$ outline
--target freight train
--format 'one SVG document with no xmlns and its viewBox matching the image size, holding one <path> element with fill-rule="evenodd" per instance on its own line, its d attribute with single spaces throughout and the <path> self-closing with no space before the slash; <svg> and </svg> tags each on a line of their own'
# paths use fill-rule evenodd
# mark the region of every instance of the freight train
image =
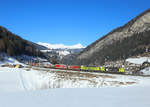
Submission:
<svg viewBox="0 0 150 107">
<path fill-rule="evenodd" d="M 69 66 L 65 65 L 57 64 L 53 67 L 57 69 L 72 70 L 80 71 L 93 72 L 100 72 L 109 73 L 113 73 L 124 74 L 125 73 L 125 69 L 121 67 L 101 67 L 103 66 L 99 67 L 91 67 L 83 66 L 79 66 L 67 65 Z"/>
<path fill-rule="evenodd" d="M 81 66 L 68 65 L 58 64 L 52 65 L 48 64 L 44 64 L 32 63 L 31 65 L 33 66 L 42 67 L 55 69 L 70 70 L 78 71 L 93 72 L 97 72 L 110 73 L 125 74 L 125 69 L 122 67 L 105 67 L 101 66 L 95 67 Z"/>
</svg>

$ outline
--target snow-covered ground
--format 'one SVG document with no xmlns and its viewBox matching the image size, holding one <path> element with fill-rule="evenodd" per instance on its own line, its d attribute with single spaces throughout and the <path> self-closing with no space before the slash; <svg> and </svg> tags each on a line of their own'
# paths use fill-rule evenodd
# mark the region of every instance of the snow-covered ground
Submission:
<svg viewBox="0 0 150 107">
<path fill-rule="evenodd" d="M 140 71 L 141 73 L 142 71 L 143 75 L 149 75 L 150 77 L 150 67 L 148 67 Z"/>
<path fill-rule="evenodd" d="M 42 68 L 44 69 L 34 68 L 16 68 L 0 67 L 0 107 L 51 107 L 49 106 L 56 107 L 84 107 L 82 106 L 89 107 L 145 107 L 150 107 L 150 92 L 149 94 L 150 86 L 150 77 L 131 76 L 115 75 L 116 74 L 91 73 L 73 72 L 69 72 L 63 71 L 63 72 Z M 12 58 L 6 58 L 4 62 L 1 62 L 1 64 L 7 63 L 11 64 L 20 64 L 18 61 Z M 150 75 L 150 68 L 146 68 L 140 72 Z M 139 62 L 132 59 L 130 62 Z"/>
<path fill-rule="evenodd" d="M 7 64 L 11 64 L 9 65 L 14 64 L 16 64 L 25 65 L 21 63 L 14 58 L 12 57 L 4 57 L 4 61 L 0 61 L 0 65 Z"/>
<path fill-rule="evenodd" d="M 147 62 L 145 61 L 150 62 L 150 57 L 140 57 L 138 58 L 130 58 L 126 59 L 126 61 L 134 64 L 143 64 L 143 62 Z"/>
<path fill-rule="evenodd" d="M 42 63 L 44 65 L 48 64 L 51 65 L 51 63 L 46 59 L 41 58 L 39 57 L 29 56 L 25 55 L 17 56 L 17 58 L 22 59 L 22 63 L 18 61 L 15 57 L 11 57 L 6 55 L 5 56 L 3 61 L 0 61 L 0 66 L 9 64 L 10 65 L 14 65 L 18 64 L 24 66 L 28 66 L 25 64 L 24 63 L 31 61 L 29 62 L 34 61 L 32 62 L 37 61 L 38 61 Z"/>
<path fill-rule="evenodd" d="M 12 85 L 13 83 L 11 83 L 11 82 L 16 81 L 18 82 L 13 82 L 19 84 L 19 81 L 24 90 L 36 90 L 52 88 L 92 88 L 111 87 L 123 87 L 139 85 L 144 79 L 141 77 L 128 76 L 118 75 L 107 74 L 95 73 L 89 73 L 79 72 L 59 71 L 48 71 L 48 69 L 46 69 L 42 71 L 25 68 L 24 69 L 20 68 L 14 68 L 0 67 L 0 73 L 2 77 L 0 77 L 3 81 L 2 80 L 1 84 L 7 83 L 6 85 L 6 88 L 8 83 L 8 86 L 9 86 L 8 82 L 9 80 L 11 84 Z M 5 78 L 7 77 L 8 79 Z M 1 87 L 3 87 L 2 85 Z M 14 77 L 15 76 L 17 77 Z"/>
<path fill-rule="evenodd" d="M 149 62 L 150 64 L 150 57 L 141 57 L 137 58 L 129 58 L 125 60 L 128 62 L 134 64 L 142 65 L 144 62 Z M 140 71 L 142 74 L 143 75 L 150 75 L 150 67 L 148 67 Z"/>
<path fill-rule="evenodd" d="M 126 76 L 106 74 L 99 74 L 95 73 L 93 74 L 87 73 L 83 74 L 69 73 L 52 72 L 40 71 L 31 69 L 23 68 L 25 69 L 18 68 L 14 68 L 0 67 L 0 107 L 48 107 L 52 106 L 53 107 L 84 107 L 82 106 L 89 107 L 121 107 L 150 107 L 150 92 L 149 94 L 150 86 L 150 77 L 144 77 Z M 95 85 L 100 87 L 98 88 L 89 88 L 88 89 L 90 83 L 90 87 L 94 87 L 90 81 L 102 83 Z M 72 87 L 77 86 L 84 87 L 88 88 L 71 88 L 64 89 L 64 86 L 68 86 Z M 111 84 L 111 81 L 122 83 L 117 85 L 115 84 Z M 45 90 L 39 90 L 41 89 L 47 89 Z M 134 84 L 130 84 L 130 82 L 133 83 Z M 63 76 L 66 75 L 66 77 Z"/>
<path fill-rule="evenodd" d="M 68 73 L 64 72 L 62 74 L 62 70 L 61 72 L 47 72 L 32 71 L 28 72 L 23 72 L 23 78 L 25 85 L 26 89 L 31 90 L 43 89 L 54 88 L 92 88 L 109 87 L 122 87 L 130 86 L 134 85 L 139 84 L 140 80 L 140 78 L 135 78 L 126 76 L 116 75 L 94 74 L 88 73 L 66 72 Z"/>
<path fill-rule="evenodd" d="M 4 93 L 0 93 L 0 106 L 3 107 L 121 107 L 149 107 L 150 105 L 150 100 L 149 102 L 150 97 L 149 90 L 150 87 L 138 87 L 132 88 L 128 87 L 130 88 L 108 88 L 92 89 L 86 88 L 88 89 L 53 89 L 42 91 L 34 91 L 24 92 Z"/>
</svg>

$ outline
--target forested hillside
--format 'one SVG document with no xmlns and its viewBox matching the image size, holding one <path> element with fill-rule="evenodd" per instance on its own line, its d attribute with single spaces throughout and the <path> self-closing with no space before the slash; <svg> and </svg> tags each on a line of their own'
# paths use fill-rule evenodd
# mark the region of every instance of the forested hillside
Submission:
<svg viewBox="0 0 150 107">
<path fill-rule="evenodd" d="M 76 63 L 74 64 L 93 65 L 100 65 L 106 62 L 107 61 L 113 61 L 120 60 L 139 55 L 146 54 L 146 53 L 149 54 L 150 50 L 150 10 L 147 10 L 138 16 L 133 19 L 123 26 L 111 31 L 111 32 L 99 39 L 95 42 L 90 45 L 86 48 L 79 54 L 74 62 Z"/>
<path fill-rule="evenodd" d="M 0 27 L 0 52 L 4 52 L 11 56 L 14 56 L 24 54 L 32 56 L 43 56 L 41 52 L 30 42 L 26 40 L 25 40 L 9 31 L 5 28 L 1 26 Z"/>
</svg>

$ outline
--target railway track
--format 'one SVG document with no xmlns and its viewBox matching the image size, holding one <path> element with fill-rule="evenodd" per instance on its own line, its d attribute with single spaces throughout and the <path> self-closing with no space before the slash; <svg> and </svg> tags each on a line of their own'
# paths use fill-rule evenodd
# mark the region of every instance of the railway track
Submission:
<svg viewBox="0 0 150 107">
<path fill-rule="evenodd" d="M 92 71 L 88 70 L 88 71 L 79 70 L 65 69 L 52 68 L 48 68 L 42 67 L 44 68 L 38 67 L 32 67 L 32 69 L 45 71 L 50 72 L 59 72 L 57 71 L 62 72 L 74 72 L 87 73 L 95 73 L 108 74 L 118 75 L 131 76 L 135 76 L 146 77 L 150 77 L 150 75 L 134 74 L 130 74 L 122 73 L 110 72 L 104 71 L 106 72 L 96 71 Z"/>
</svg>

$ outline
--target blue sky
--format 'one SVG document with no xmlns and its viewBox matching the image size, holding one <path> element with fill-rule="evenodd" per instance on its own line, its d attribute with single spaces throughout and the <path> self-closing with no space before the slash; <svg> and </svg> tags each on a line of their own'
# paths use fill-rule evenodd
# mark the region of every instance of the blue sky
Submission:
<svg viewBox="0 0 150 107">
<path fill-rule="evenodd" d="M 9 29 L 9 30 L 25 39 L 35 42 L 45 42 L 49 43 L 56 44 L 62 43 L 66 45 L 71 45 L 75 44 L 80 43 L 85 46 L 90 44 L 115 28 L 123 25 L 136 16 L 142 12 L 149 8 L 150 0 L 0 0 L 0 25 L 5 27 Z"/>
</svg>

